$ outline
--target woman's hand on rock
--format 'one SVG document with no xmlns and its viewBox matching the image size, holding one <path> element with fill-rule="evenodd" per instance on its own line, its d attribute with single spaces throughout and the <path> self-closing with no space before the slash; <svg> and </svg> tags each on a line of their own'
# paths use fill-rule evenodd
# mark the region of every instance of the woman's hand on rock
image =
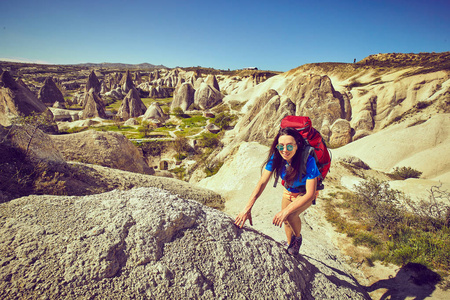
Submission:
<svg viewBox="0 0 450 300">
<path fill-rule="evenodd" d="M 251 212 L 251 210 L 247 210 L 249 211 L 244 211 L 238 214 L 238 215 L 235 220 L 235 222 L 234 224 L 240 228 L 242 228 L 247 220 L 249 220 L 251 226 L 252 225 L 253 227 Z"/>
</svg>

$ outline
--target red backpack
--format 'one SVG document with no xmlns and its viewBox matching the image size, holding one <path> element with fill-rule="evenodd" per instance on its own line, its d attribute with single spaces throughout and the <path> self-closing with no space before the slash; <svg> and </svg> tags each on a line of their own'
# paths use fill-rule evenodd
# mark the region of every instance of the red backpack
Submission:
<svg viewBox="0 0 450 300">
<path fill-rule="evenodd" d="M 309 155 L 311 155 L 315 158 L 317 166 L 321 174 L 317 186 L 317 190 L 320 190 L 324 188 L 322 181 L 326 176 L 330 168 L 331 162 L 331 156 L 320 133 L 312 127 L 312 123 L 309 117 L 303 116 L 292 116 L 287 116 L 281 120 L 281 128 L 291 127 L 297 130 L 306 142 L 307 146 L 304 152 L 303 158 L 304 162 L 303 166 L 306 168 L 306 161 Z M 302 170 L 303 174 L 306 170 Z"/>
</svg>

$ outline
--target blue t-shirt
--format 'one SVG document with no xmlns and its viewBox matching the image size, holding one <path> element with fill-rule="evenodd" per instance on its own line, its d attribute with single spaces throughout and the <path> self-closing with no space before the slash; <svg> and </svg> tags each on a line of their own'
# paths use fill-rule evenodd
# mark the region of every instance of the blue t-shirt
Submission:
<svg viewBox="0 0 450 300">
<path fill-rule="evenodd" d="M 306 174 L 300 181 L 301 174 L 297 177 L 292 185 L 293 186 L 285 186 L 286 189 L 291 192 L 296 193 L 300 192 L 298 188 L 305 185 L 306 184 L 306 180 L 311 179 L 313 179 L 321 175 L 317 167 L 314 157 L 310 156 L 307 158 Z M 269 171 L 274 171 L 273 162 L 273 155 L 267 164 L 266 163 L 265 169 Z M 283 180 L 285 179 L 287 162 L 284 159 L 284 165 L 281 171 L 280 175 Z"/>
</svg>

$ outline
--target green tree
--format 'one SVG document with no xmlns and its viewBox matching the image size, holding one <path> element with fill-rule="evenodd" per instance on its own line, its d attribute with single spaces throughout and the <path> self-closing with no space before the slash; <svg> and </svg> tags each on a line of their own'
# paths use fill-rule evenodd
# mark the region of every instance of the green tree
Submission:
<svg viewBox="0 0 450 300">
<path fill-rule="evenodd" d="M 186 153 L 190 149 L 187 138 L 181 136 L 177 136 L 179 137 L 175 138 L 172 145 L 173 145 L 173 149 L 176 151 L 177 155 L 177 159 L 180 160 L 184 159 L 187 156 Z"/>
<path fill-rule="evenodd" d="M 226 113 L 223 112 L 218 115 L 217 116 L 214 121 L 215 124 L 222 129 L 227 129 L 231 123 L 234 119 L 234 116 L 230 115 Z"/>
</svg>

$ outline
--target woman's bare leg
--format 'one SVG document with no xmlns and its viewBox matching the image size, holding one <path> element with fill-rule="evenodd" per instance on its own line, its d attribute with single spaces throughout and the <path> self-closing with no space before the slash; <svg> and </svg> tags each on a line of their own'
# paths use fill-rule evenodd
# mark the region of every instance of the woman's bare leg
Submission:
<svg viewBox="0 0 450 300">
<path fill-rule="evenodd" d="M 287 239 L 287 240 L 290 245 L 291 241 L 292 235 L 299 237 L 301 233 L 301 220 L 299 216 L 303 211 L 304 211 L 311 205 L 312 201 L 308 201 L 296 211 L 289 216 L 285 222 L 284 226 Z M 297 198 L 291 197 L 286 193 L 283 194 L 282 205 L 282 209 L 283 209 L 295 200 Z"/>
</svg>

